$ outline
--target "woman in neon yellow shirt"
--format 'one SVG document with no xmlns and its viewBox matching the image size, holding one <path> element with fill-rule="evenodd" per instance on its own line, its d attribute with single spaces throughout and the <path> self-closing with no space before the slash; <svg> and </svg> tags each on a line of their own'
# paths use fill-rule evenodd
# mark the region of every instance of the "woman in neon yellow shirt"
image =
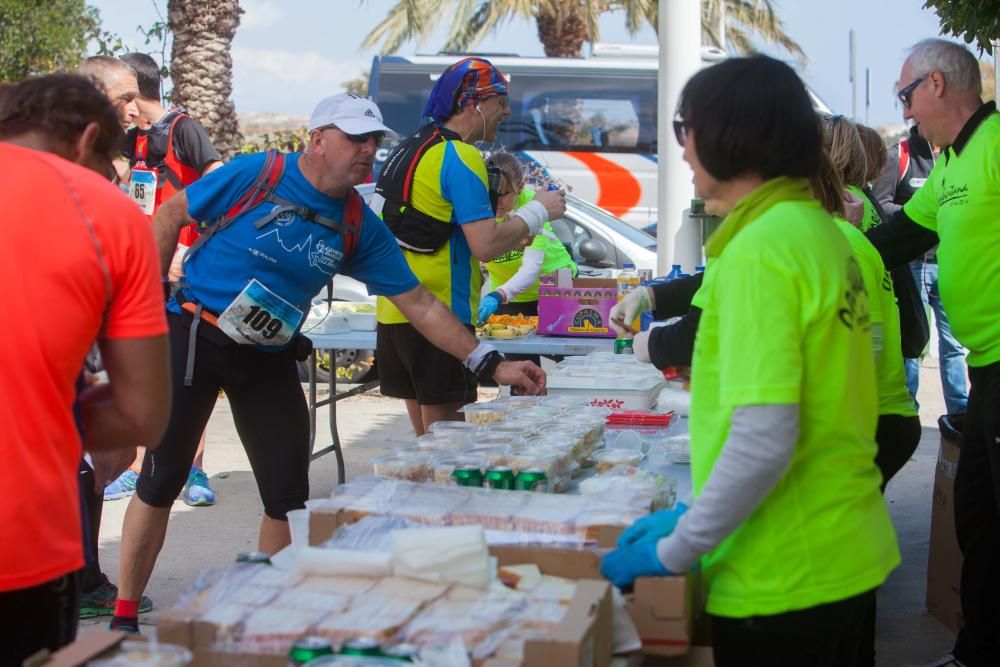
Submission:
<svg viewBox="0 0 1000 667">
<path fill-rule="evenodd" d="M 555 234 L 550 222 L 545 222 L 542 234 L 527 238 L 523 248 L 517 248 L 487 263 L 491 291 L 481 300 L 478 315 L 479 322 L 483 322 L 495 312 L 510 314 L 537 315 L 539 276 L 552 273 L 561 268 L 570 268 L 575 276 L 577 268 L 566 248 Z M 518 208 L 534 198 L 535 191 L 524 187 L 524 175 L 523 166 L 513 154 L 500 150 L 489 157 L 487 165 L 501 170 L 501 181 L 496 213 L 500 220 L 510 211 Z"/>
<path fill-rule="evenodd" d="M 910 458 L 920 442 L 921 426 L 915 403 L 907 388 L 901 343 L 900 316 L 892 277 L 874 247 L 862 232 L 880 218 L 869 200 L 859 188 L 848 185 L 847 190 L 864 199 L 865 211 L 859 225 L 853 225 L 832 209 L 838 225 L 846 235 L 862 270 L 871 308 L 873 348 L 875 354 L 879 412 L 876 436 L 878 451 L 876 462 L 882 474 L 884 487 Z M 835 117 L 824 122 L 824 143 L 832 171 L 826 176 L 827 186 L 833 180 L 847 182 L 868 177 L 872 170 L 863 167 L 869 162 L 859 130 L 848 120 Z"/>
<path fill-rule="evenodd" d="M 890 517 L 880 493 L 881 476 L 874 462 L 878 403 L 869 306 L 861 272 L 845 237 L 814 197 L 808 180 L 820 168 L 822 134 L 803 83 L 789 66 L 768 57 L 732 58 L 699 72 L 685 85 L 673 129 L 693 172 L 696 195 L 720 202 L 729 214 L 706 243 L 707 271 L 693 302 L 701 311 L 692 359 L 691 470 L 695 498 L 689 511 L 682 507 L 646 516 L 623 533 L 616 550 L 602 559 L 601 572 L 617 586 L 630 586 L 636 577 L 683 573 L 700 561 L 706 588 L 716 665 L 856 665 L 876 590 L 900 560 Z"/>
</svg>

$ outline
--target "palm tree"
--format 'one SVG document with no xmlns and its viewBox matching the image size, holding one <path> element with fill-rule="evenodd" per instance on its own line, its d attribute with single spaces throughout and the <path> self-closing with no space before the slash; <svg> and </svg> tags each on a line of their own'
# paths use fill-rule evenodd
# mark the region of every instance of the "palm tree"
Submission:
<svg viewBox="0 0 1000 667">
<path fill-rule="evenodd" d="M 546 55 L 552 57 L 581 57 L 583 43 L 600 41 L 598 16 L 609 11 L 624 11 L 627 29 L 634 35 L 646 21 L 657 28 L 658 0 L 459 0 L 398 0 L 389 13 L 363 40 L 363 48 L 379 47 L 380 53 L 393 53 L 407 40 L 414 39 L 421 42 L 433 32 L 443 16 L 450 16 L 449 33 L 442 51 L 466 52 L 503 23 L 513 18 L 533 18 Z M 725 46 L 719 29 L 721 16 L 726 29 L 725 40 L 736 53 L 747 53 L 753 50 L 749 35 L 753 33 L 767 41 L 777 43 L 792 53 L 801 56 L 801 47 L 786 34 L 770 0 L 702 0 L 702 25 L 706 41 L 719 46 Z"/>
<path fill-rule="evenodd" d="M 173 83 L 172 102 L 187 108 L 207 130 L 215 147 L 224 158 L 231 157 L 239 146 L 241 139 L 235 108 L 230 98 L 232 91 L 232 68 L 231 43 L 239 24 L 241 11 L 238 0 L 214 0 L 208 3 L 201 0 L 168 0 L 168 22 L 173 38 L 170 72 Z"/>
</svg>

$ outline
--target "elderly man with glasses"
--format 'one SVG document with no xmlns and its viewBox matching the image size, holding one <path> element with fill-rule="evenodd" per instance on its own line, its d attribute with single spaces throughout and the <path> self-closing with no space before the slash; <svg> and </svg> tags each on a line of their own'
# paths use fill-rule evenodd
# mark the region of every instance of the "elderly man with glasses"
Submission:
<svg viewBox="0 0 1000 667">
<path fill-rule="evenodd" d="M 962 609 L 965 623 L 952 652 L 935 665 L 1000 665 L 1000 506 L 1000 116 L 994 102 L 981 102 L 981 78 L 977 60 L 965 47 L 943 40 L 927 38 L 913 47 L 901 70 L 899 97 L 905 108 L 904 118 L 913 120 L 921 137 L 943 149 L 926 182 L 888 223 L 867 233 L 882 254 L 887 267 L 896 267 L 923 254 L 938 242 L 939 292 L 956 337 L 969 351 L 970 393 L 955 487 L 956 531 L 964 559 L 961 581 Z"/>
</svg>

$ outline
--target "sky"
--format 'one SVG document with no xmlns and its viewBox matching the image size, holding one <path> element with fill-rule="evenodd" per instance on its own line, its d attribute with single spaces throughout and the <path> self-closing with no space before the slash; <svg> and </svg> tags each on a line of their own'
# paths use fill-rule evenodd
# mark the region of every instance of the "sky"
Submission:
<svg viewBox="0 0 1000 667">
<path fill-rule="evenodd" d="M 386 15 L 394 0 L 239 0 L 245 11 L 231 49 L 234 61 L 234 102 L 238 112 L 270 112 L 307 116 L 320 98 L 343 91 L 342 83 L 358 77 L 369 68 L 375 50 L 361 50 L 362 38 Z M 849 30 L 855 31 L 857 62 L 857 118 L 873 126 L 901 123 L 901 110 L 893 92 L 907 48 L 920 39 L 939 35 L 938 15 L 922 7 L 924 0 L 841 0 L 835 5 L 827 0 L 785 0 L 774 3 L 787 33 L 803 47 L 808 61 L 800 68 L 791 55 L 777 47 L 762 45 L 763 52 L 791 61 L 814 91 L 835 111 L 851 116 L 852 90 L 849 78 Z M 131 50 L 151 51 L 159 45 L 146 45 L 136 26 L 149 26 L 158 20 L 157 6 L 165 14 L 166 0 L 87 0 L 100 10 L 104 30 L 119 34 Z M 526 57 L 544 55 L 532 21 L 510 21 L 477 47 L 478 51 L 514 52 Z M 601 42 L 656 44 L 655 33 L 648 27 L 632 37 L 625 28 L 623 14 L 606 14 L 601 21 Z M 443 42 L 444 25 L 424 44 L 405 43 L 398 54 L 435 53 Z M 871 106 L 865 109 L 865 68 L 871 72 Z"/>
</svg>

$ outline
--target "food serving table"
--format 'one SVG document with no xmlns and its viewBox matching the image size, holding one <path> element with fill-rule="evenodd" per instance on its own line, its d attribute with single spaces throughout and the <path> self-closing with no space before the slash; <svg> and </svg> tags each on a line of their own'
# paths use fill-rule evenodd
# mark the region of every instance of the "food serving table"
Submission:
<svg viewBox="0 0 1000 667">
<path fill-rule="evenodd" d="M 321 400 L 317 400 L 317 387 L 316 370 L 319 351 L 329 350 L 333 359 L 337 350 L 366 349 L 376 350 L 376 331 L 352 331 L 343 333 L 306 333 L 313 344 L 313 349 L 308 365 L 308 401 L 311 461 L 333 452 L 336 458 L 338 470 L 338 483 L 345 483 L 345 466 L 337 422 L 336 403 L 379 386 L 378 380 L 356 385 L 344 391 L 337 392 L 336 368 L 330 368 L 328 385 L 329 397 Z M 491 339 L 487 341 L 503 353 L 518 354 L 536 354 L 546 356 L 564 356 L 585 355 L 595 351 L 613 351 L 613 338 L 549 337 L 533 333 L 523 337 Z M 329 405 L 329 426 L 332 444 L 315 451 L 315 442 L 317 434 L 317 409 Z"/>
</svg>

